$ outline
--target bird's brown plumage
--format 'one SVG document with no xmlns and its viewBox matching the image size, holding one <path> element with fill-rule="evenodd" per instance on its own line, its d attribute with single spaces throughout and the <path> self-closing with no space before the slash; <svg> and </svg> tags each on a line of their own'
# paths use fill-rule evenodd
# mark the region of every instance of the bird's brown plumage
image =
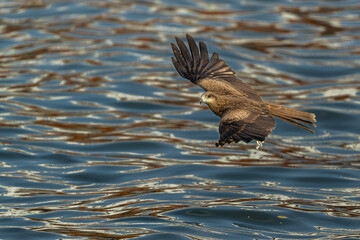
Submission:
<svg viewBox="0 0 360 240">
<path fill-rule="evenodd" d="M 170 44 L 176 58 L 171 58 L 176 69 L 181 76 L 200 86 L 206 91 L 201 98 L 201 102 L 206 103 L 213 112 L 221 118 L 219 128 L 220 138 L 216 146 L 222 146 L 229 143 L 243 141 L 247 143 L 253 140 L 264 141 L 275 126 L 274 116 L 314 133 L 314 131 L 304 124 L 316 127 L 314 122 L 316 122 L 314 114 L 301 111 L 269 103 L 265 103 L 257 93 L 249 86 L 236 77 L 234 72 L 224 61 L 220 59 L 218 53 L 214 53 L 209 60 L 208 51 L 206 46 L 201 40 L 198 48 L 193 38 L 188 33 L 186 36 L 189 46 L 190 52 L 181 38 L 175 37 L 178 46 L 172 43 Z"/>
</svg>

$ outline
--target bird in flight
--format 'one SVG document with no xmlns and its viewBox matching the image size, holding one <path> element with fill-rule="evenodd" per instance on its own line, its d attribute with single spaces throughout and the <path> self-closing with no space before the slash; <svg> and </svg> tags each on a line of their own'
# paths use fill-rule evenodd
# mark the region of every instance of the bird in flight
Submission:
<svg viewBox="0 0 360 240">
<path fill-rule="evenodd" d="M 276 126 L 273 116 L 276 117 L 313 133 L 316 133 L 308 126 L 317 127 L 314 123 L 316 120 L 314 114 L 274 104 L 264 102 L 261 98 L 250 86 L 243 82 L 235 76 L 235 72 L 226 64 L 224 60 L 220 59 L 218 53 L 213 53 L 210 59 L 207 48 L 204 42 L 200 41 L 198 47 L 193 37 L 188 34 L 186 36 L 189 48 L 185 44 L 180 38 L 175 37 L 177 46 L 172 42 L 171 45 L 175 58 L 171 57 L 174 67 L 180 75 L 203 88 L 206 92 L 202 94 L 200 102 L 208 105 L 212 112 L 221 118 L 219 128 L 220 138 L 216 144 L 217 147 L 236 142 L 242 141 L 247 143 L 255 139 L 260 145 Z"/>
</svg>

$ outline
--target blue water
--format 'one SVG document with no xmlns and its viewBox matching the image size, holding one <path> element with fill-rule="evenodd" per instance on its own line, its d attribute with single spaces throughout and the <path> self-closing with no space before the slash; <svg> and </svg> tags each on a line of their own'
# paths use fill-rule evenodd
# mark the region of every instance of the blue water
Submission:
<svg viewBox="0 0 360 240">
<path fill-rule="evenodd" d="M 168 1 L 0 1 L 0 145 L 0 239 L 190 239 L 360 239 L 360 106 L 359 29 L 360 3 L 356 1 Z M 176 35 L 184 39 L 186 33 L 191 33 L 195 39 L 205 41 L 211 53 L 215 50 L 237 73 L 238 77 L 250 85 L 267 101 L 315 113 L 317 118 L 316 135 L 277 119 L 277 127 L 258 151 L 255 143 L 239 143 L 216 149 L 219 119 L 204 106 L 198 105 L 202 89 L 181 78 L 172 66 L 170 44 Z"/>
</svg>

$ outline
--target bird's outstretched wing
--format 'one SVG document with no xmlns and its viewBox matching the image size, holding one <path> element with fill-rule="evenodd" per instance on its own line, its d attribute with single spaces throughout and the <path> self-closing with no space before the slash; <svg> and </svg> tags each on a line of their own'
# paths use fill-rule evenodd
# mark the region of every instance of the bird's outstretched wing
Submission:
<svg viewBox="0 0 360 240">
<path fill-rule="evenodd" d="M 172 43 L 171 45 L 175 58 L 171 57 L 173 63 L 176 69 L 181 76 L 189 80 L 193 83 L 198 85 L 207 91 L 211 91 L 223 95 L 225 94 L 230 95 L 240 95 L 256 101 L 262 101 L 256 92 L 249 86 L 236 77 L 234 71 L 221 59 L 219 57 L 218 53 L 213 53 L 210 61 L 206 44 L 201 41 L 199 43 L 199 49 L 195 41 L 188 33 L 186 36 L 189 46 L 189 50 L 181 38 L 175 37 L 178 46 Z"/>
<path fill-rule="evenodd" d="M 270 115 L 268 111 L 264 111 L 260 109 L 242 109 L 235 108 L 227 111 L 223 116 L 220 122 L 219 127 L 220 138 L 216 146 L 221 146 L 235 142 L 243 141 L 247 143 L 253 140 L 264 141 L 266 137 L 270 134 L 275 126 L 274 118 Z"/>
</svg>

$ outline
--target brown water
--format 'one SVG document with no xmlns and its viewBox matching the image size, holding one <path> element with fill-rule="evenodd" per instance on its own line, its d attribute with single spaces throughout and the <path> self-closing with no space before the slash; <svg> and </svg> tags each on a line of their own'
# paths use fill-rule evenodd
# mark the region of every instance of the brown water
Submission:
<svg viewBox="0 0 360 240">
<path fill-rule="evenodd" d="M 0 135 L 0 239 L 127 239 L 360 239 L 360 193 L 360 80 L 359 56 L 360 42 L 360 3 L 355 1 L 208 1 L 4 1 L 0 2 Z M 216 148 L 218 119 L 204 106 L 198 105 L 202 89 L 179 77 L 170 61 L 171 52 L 170 45 L 176 35 L 184 39 L 185 33 L 191 33 L 197 41 L 202 40 L 207 43 L 210 52 L 216 51 L 238 74 L 239 78 L 254 87 L 265 100 L 315 113 L 318 121 L 315 135 L 278 120 L 276 128 L 260 149 L 256 150 L 256 144 L 233 144 L 223 148 Z"/>
</svg>

